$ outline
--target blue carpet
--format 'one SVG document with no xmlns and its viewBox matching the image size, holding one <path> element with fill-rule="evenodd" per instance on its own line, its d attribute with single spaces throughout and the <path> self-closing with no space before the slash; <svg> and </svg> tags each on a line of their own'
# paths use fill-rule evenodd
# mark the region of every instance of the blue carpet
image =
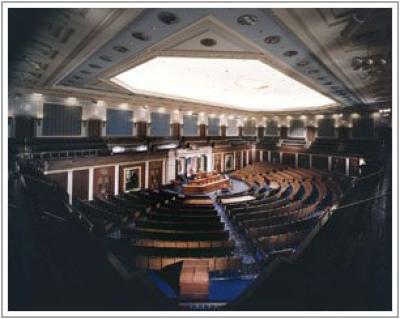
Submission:
<svg viewBox="0 0 400 319">
<path fill-rule="evenodd" d="M 209 298 L 210 301 L 230 301 L 236 298 L 252 283 L 254 279 L 240 279 L 234 278 L 236 279 L 212 280 L 210 281 Z"/>
<path fill-rule="evenodd" d="M 209 295 L 208 301 L 220 302 L 223 301 L 229 301 L 233 300 L 239 296 L 254 280 L 254 279 L 229 278 L 229 279 L 210 280 Z M 178 298 L 176 293 L 169 284 L 164 281 L 157 273 L 153 271 L 149 271 L 148 274 L 151 279 L 162 292 L 169 298 Z"/>
<path fill-rule="evenodd" d="M 148 274 L 151 279 L 162 292 L 169 298 L 177 298 L 176 292 L 175 292 L 169 284 L 162 279 L 160 277 L 157 273 L 153 271 L 149 271 Z"/>
</svg>

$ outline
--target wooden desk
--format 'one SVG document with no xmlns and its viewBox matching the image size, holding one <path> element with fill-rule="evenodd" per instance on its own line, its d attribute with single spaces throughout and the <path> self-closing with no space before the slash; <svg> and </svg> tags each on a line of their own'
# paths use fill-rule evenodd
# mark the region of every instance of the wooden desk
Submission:
<svg viewBox="0 0 400 319">
<path fill-rule="evenodd" d="M 229 198 L 223 199 L 222 197 L 221 202 L 223 204 L 230 204 L 235 203 L 244 202 L 256 199 L 254 196 L 246 195 L 244 196 L 242 196 Z"/>
<path fill-rule="evenodd" d="M 207 299 L 209 292 L 209 269 L 208 260 L 204 260 L 200 259 L 196 260 L 192 260 L 188 259 L 183 261 L 182 267 L 179 280 L 180 294 L 181 298 L 188 299 Z"/>
<path fill-rule="evenodd" d="M 212 181 L 213 182 L 206 182 L 202 184 L 195 183 L 191 183 L 184 185 L 183 186 L 183 193 L 189 195 L 202 194 L 222 189 L 223 188 L 228 188 L 230 187 L 230 183 L 229 178 L 220 178 L 220 179 Z"/>
<path fill-rule="evenodd" d="M 210 199 L 188 199 L 184 201 L 185 206 L 186 205 L 213 205 L 213 201 Z"/>
</svg>

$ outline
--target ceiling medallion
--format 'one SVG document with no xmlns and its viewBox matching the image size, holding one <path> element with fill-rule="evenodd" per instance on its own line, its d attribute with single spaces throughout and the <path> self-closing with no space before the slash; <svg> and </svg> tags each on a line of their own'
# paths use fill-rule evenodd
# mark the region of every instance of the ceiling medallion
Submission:
<svg viewBox="0 0 400 319">
<path fill-rule="evenodd" d="M 89 64 L 89 67 L 95 69 L 101 69 L 102 67 L 100 65 L 94 64 Z"/>
<path fill-rule="evenodd" d="M 164 11 L 158 14 L 158 19 L 162 22 L 167 25 L 172 25 L 176 23 L 177 23 L 177 18 L 173 13 Z"/>
<path fill-rule="evenodd" d="M 129 49 L 123 46 L 114 46 L 113 49 L 118 52 L 121 53 L 126 53 L 128 50 Z"/>
<path fill-rule="evenodd" d="M 215 46 L 217 43 L 215 39 L 209 38 L 203 38 L 205 39 L 201 39 L 200 42 L 203 46 L 210 47 Z"/>
<path fill-rule="evenodd" d="M 292 50 L 288 50 L 290 51 L 286 51 L 282 54 L 287 57 L 292 57 L 297 55 L 298 53 L 299 52 Z"/>
<path fill-rule="evenodd" d="M 280 42 L 280 36 L 274 35 L 273 36 L 269 36 L 264 39 L 264 42 L 267 44 L 276 44 Z"/>
<path fill-rule="evenodd" d="M 99 56 L 99 59 L 106 62 L 112 62 L 112 61 L 111 57 L 107 56 Z"/>
<path fill-rule="evenodd" d="M 245 26 L 251 26 L 256 24 L 258 19 L 259 18 L 255 15 L 251 14 L 247 14 L 240 16 L 237 20 L 238 24 Z"/>
<path fill-rule="evenodd" d="M 151 37 L 147 35 L 143 32 L 134 32 L 130 35 L 136 39 L 140 40 L 141 41 L 148 41 L 150 38 Z"/>
</svg>

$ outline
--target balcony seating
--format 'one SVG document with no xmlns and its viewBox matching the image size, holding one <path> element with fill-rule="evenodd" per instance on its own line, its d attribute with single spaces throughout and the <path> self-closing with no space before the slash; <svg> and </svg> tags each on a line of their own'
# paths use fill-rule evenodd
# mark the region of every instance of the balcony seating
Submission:
<svg viewBox="0 0 400 319">
<path fill-rule="evenodd" d="M 282 148 L 287 148 L 300 149 L 304 149 L 306 144 L 306 140 L 304 138 L 300 138 L 290 137 L 289 138 L 283 139 L 281 145 Z"/>
<path fill-rule="evenodd" d="M 266 148 L 269 150 L 272 150 L 277 149 L 277 145 L 280 139 L 280 137 L 278 136 L 265 136 L 260 140 L 260 144 L 261 144 Z"/>
<path fill-rule="evenodd" d="M 317 153 L 337 153 L 339 150 L 339 140 L 335 138 L 316 138 L 314 142 L 310 145 L 310 150 Z"/>
</svg>

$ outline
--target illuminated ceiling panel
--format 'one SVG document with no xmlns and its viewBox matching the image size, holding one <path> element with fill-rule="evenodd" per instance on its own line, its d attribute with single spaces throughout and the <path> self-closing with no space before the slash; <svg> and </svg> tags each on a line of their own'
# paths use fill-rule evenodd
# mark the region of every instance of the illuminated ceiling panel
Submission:
<svg viewBox="0 0 400 319">
<path fill-rule="evenodd" d="M 306 109 L 336 105 L 335 101 L 260 61 L 255 59 L 200 58 L 194 57 L 157 57 L 148 61 L 118 75 L 110 80 L 135 93 L 178 99 L 251 111 L 266 111 Z"/>
</svg>

